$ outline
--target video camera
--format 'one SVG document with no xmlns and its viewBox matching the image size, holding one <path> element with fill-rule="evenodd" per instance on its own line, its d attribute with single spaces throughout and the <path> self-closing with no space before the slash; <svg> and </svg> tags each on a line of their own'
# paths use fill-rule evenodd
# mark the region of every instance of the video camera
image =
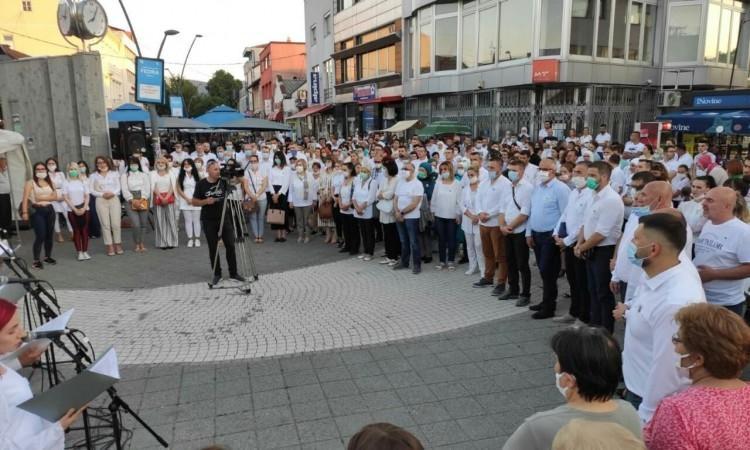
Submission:
<svg viewBox="0 0 750 450">
<path fill-rule="evenodd" d="M 233 159 L 228 159 L 225 163 L 220 169 L 220 177 L 226 179 L 230 179 L 235 178 L 244 177 L 244 168 L 240 165 Z"/>
</svg>

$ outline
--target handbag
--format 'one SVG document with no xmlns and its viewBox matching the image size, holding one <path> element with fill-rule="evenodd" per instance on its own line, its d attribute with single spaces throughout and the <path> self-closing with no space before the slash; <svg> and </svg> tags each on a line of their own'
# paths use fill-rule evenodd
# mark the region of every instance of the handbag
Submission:
<svg viewBox="0 0 750 450">
<path fill-rule="evenodd" d="M 155 204 L 158 206 L 164 206 L 172 204 L 174 204 L 175 200 L 175 198 L 173 194 L 169 193 L 164 194 L 162 193 L 158 193 L 155 199 Z"/>
<path fill-rule="evenodd" d="M 267 215 L 266 221 L 270 224 L 275 225 L 285 225 L 285 211 L 280 209 L 269 209 Z"/>
<path fill-rule="evenodd" d="M 242 201 L 242 207 L 244 211 L 249 212 L 253 212 L 255 209 L 257 205 L 257 201 L 254 197 L 250 197 Z"/>
<path fill-rule="evenodd" d="M 134 211 L 146 211 L 150 208 L 149 207 L 148 199 L 144 198 L 133 198 L 131 201 L 131 209 Z"/>
<path fill-rule="evenodd" d="M 318 215 L 320 219 L 329 219 L 333 218 L 333 200 L 326 200 L 319 203 L 318 210 Z"/>
</svg>

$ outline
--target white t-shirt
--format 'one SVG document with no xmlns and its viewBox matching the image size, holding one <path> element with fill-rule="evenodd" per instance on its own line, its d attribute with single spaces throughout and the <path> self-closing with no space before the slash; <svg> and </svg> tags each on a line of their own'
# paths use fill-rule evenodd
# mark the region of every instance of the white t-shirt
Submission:
<svg viewBox="0 0 750 450">
<path fill-rule="evenodd" d="M 597 145 L 596 151 L 601 153 L 603 151 L 603 147 L 607 142 L 611 142 L 611 136 L 610 134 L 605 132 L 606 133 L 600 133 L 595 137 L 595 141 Z"/>
<path fill-rule="evenodd" d="M 422 183 L 416 178 L 410 181 L 400 180 L 396 187 L 395 194 L 397 198 L 397 206 L 399 210 L 403 210 L 410 205 L 414 197 L 418 197 L 421 199 L 424 193 L 424 189 Z M 420 210 L 421 200 L 420 203 L 410 212 L 403 216 L 406 219 L 419 219 L 420 215 Z"/>
<path fill-rule="evenodd" d="M 696 267 L 703 266 L 719 269 L 733 268 L 746 263 L 750 263 L 750 226 L 736 218 L 734 218 L 720 225 L 714 225 L 710 221 L 705 223 L 699 236 L 695 243 L 695 257 L 693 262 Z M 744 295 L 743 290 L 744 280 L 715 280 L 703 283 L 707 300 L 711 303 L 720 305 L 731 306 L 744 302 Z"/>
<path fill-rule="evenodd" d="M 642 142 L 635 143 L 631 141 L 627 141 L 624 146 L 623 155 L 625 155 L 629 153 L 634 153 L 641 152 L 644 150 L 645 146 Z"/>
<path fill-rule="evenodd" d="M 63 186 L 63 193 L 69 197 L 71 202 L 75 205 L 79 205 L 84 204 L 85 198 L 88 198 L 89 194 L 89 189 L 87 184 L 83 181 L 77 179 L 73 179 L 65 182 Z"/>
</svg>

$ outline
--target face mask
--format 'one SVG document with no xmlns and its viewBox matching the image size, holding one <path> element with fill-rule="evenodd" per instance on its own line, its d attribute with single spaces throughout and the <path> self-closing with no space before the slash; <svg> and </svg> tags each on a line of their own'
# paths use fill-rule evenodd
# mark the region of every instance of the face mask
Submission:
<svg viewBox="0 0 750 450">
<path fill-rule="evenodd" d="M 233 146 L 229 145 L 224 148 L 228 151 L 232 151 L 233 150 Z"/>
<path fill-rule="evenodd" d="M 630 212 L 640 218 L 641 217 L 648 215 L 651 211 L 649 206 L 639 206 L 635 207 L 632 207 Z"/>
<path fill-rule="evenodd" d="M 489 170 L 488 175 L 490 179 L 490 180 L 494 180 L 498 178 L 498 173 L 495 171 L 490 171 Z M 512 179 L 511 181 L 513 181 Z"/>
<path fill-rule="evenodd" d="M 133 164 L 129 166 L 130 170 L 130 171 L 135 172 L 139 170 L 139 166 L 134 164 Z"/>
<path fill-rule="evenodd" d="M 36 177 L 40 179 L 46 179 L 48 175 L 46 171 L 44 172 L 36 172 Z"/>
<path fill-rule="evenodd" d="M 73 178 L 74 178 L 78 177 L 79 173 L 78 170 L 77 170 L 74 169 L 69 171 L 69 176 Z"/>
<path fill-rule="evenodd" d="M 224 152 L 218 152 L 217 154 L 217 158 L 219 159 L 223 159 L 224 157 Z"/>
<path fill-rule="evenodd" d="M 268 160 L 270 157 L 270 153 L 264 152 L 263 151 L 262 156 L 263 160 Z"/>
<path fill-rule="evenodd" d="M 192 167 L 190 166 L 188 166 L 184 168 L 184 171 L 187 173 L 191 173 L 192 169 Z"/>
<path fill-rule="evenodd" d="M 364 182 L 365 181 L 369 178 L 369 176 L 368 174 L 363 172 L 359 174 L 359 178 Z"/>
<path fill-rule="evenodd" d="M 696 363 L 694 363 L 686 367 L 681 366 L 682 360 L 691 356 L 691 355 L 692 354 L 689 353 L 685 354 L 678 354 L 680 359 L 676 362 L 675 366 L 684 376 L 688 377 L 689 375 L 689 370 L 694 368 L 696 367 Z"/>
<path fill-rule="evenodd" d="M 566 174 L 562 174 L 559 176 L 559 180 L 565 182 L 569 181 L 570 180 L 570 176 Z"/>
<path fill-rule="evenodd" d="M 259 163 L 251 163 L 251 165 L 250 165 L 252 170 L 254 170 L 254 171 L 258 169 L 259 165 Z"/>
<path fill-rule="evenodd" d="M 275 158 L 274 161 L 274 162 L 276 165 L 280 165 L 281 164 L 281 160 L 279 158 Z"/>
<path fill-rule="evenodd" d="M 590 189 L 594 190 L 598 189 L 599 185 L 598 181 L 592 177 L 588 177 L 586 180 L 586 186 Z"/>
<path fill-rule="evenodd" d="M 199 162 L 197 164 L 196 162 L 196 167 L 197 169 L 201 169 L 203 167 L 203 163 Z"/>
<path fill-rule="evenodd" d="M 445 172 L 441 173 L 441 178 L 444 180 L 448 180 L 450 177 L 450 173 L 448 172 Z"/>
<path fill-rule="evenodd" d="M 477 176 L 471 176 L 469 179 L 470 183 L 472 184 L 476 184 L 479 180 Z"/>
<path fill-rule="evenodd" d="M 85 174 L 87 172 L 85 166 L 83 166 L 79 167 L 79 169 L 80 173 Z"/>
<path fill-rule="evenodd" d="M 456 170 L 456 174 L 460 176 L 463 176 L 465 172 L 463 168 L 460 168 Z"/>
<path fill-rule="evenodd" d="M 421 180 L 425 180 L 427 178 L 427 174 L 422 172 L 420 172 L 417 174 L 417 178 Z"/>
<path fill-rule="evenodd" d="M 373 166 L 377 169 L 381 169 L 382 167 L 382 163 L 377 163 Z"/>
<path fill-rule="evenodd" d="M 548 181 L 549 179 L 549 172 L 547 171 L 538 171 L 536 175 L 536 181 L 538 184 L 542 184 Z"/>
<path fill-rule="evenodd" d="M 581 189 L 585 187 L 587 183 L 587 180 L 583 177 L 577 176 L 572 178 L 573 185 L 578 189 Z"/>
<path fill-rule="evenodd" d="M 48 170 L 48 171 L 53 172 L 57 169 L 57 166 L 55 164 L 51 164 L 47 166 Z"/>
<path fill-rule="evenodd" d="M 628 244 L 627 253 L 627 257 L 630 263 L 638 267 L 642 267 L 644 262 L 648 257 L 637 257 L 637 251 L 641 248 L 646 248 L 650 246 L 638 247 L 632 241 Z"/>
<path fill-rule="evenodd" d="M 244 154 L 249 157 L 250 156 L 252 155 L 252 151 L 250 150 L 245 150 Z"/>
<path fill-rule="evenodd" d="M 296 172 L 301 174 L 302 173 L 304 172 L 304 167 L 300 166 L 297 166 L 296 168 Z"/>
<path fill-rule="evenodd" d="M 508 177 L 511 182 L 515 183 L 518 179 L 518 172 L 514 170 L 510 170 L 508 173 Z"/>
<path fill-rule="evenodd" d="M 567 399 L 567 392 L 569 388 L 567 387 L 561 387 L 560 384 L 560 380 L 563 374 L 564 373 L 555 373 L 555 383 L 556 387 L 562 396 L 566 399 Z"/>
<path fill-rule="evenodd" d="M 157 170 L 162 171 L 166 170 L 166 166 L 164 164 L 160 164 L 158 165 L 157 166 Z"/>
</svg>

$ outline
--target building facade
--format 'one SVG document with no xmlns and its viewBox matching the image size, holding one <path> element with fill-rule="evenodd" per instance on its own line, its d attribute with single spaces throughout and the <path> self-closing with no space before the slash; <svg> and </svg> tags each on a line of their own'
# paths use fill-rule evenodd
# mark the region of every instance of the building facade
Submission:
<svg viewBox="0 0 750 450">
<path fill-rule="evenodd" d="M 260 67 L 260 96 L 263 104 L 262 117 L 272 120 L 281 121 L 283 117 L 282 104 L 273 102 L 278 76 L 284 79 L 306 79 L 305 42 L 288 42 L 272 41 L 265 45 L 259 55 Z"/>
<path fill-rule="evenodd" d="M 517 131 L 525 125 L 533 135 L 547 119 L 561 135 L 565 129 L 589 127 L 593 130 L 604 122 L 616 140 L 625 139 L 636 121 L 652 120 L 660 107 L 680 106 L 666 103 L 661 91 L 725 88 L 729 86 L 740 30 L 747 5 L 740 1 L 717 0 L 469 0 L 442 2 L 426 0 L 402 0 L 403 36 L 403 89 L 405 117 L 427 121 L 454 120 L 473 127 L 475 134 L 497 138 L 507 130 Z M 747 86 L 749 38 L 741 39 L 733 80 L 733 86 Z"/>
<path fill-rule="evenodd" d="M 265 46 L 246 47 L 243 52 L 243 57 L 248 58 L 243 67 L 244 76 L 243 79 L 243 92 L 240 98 L 239 104 L 245 113 L 254 116 L 259 116 L 262 110 L 263 103 L 260 94 L 260 54 Z"/>
</svg>

